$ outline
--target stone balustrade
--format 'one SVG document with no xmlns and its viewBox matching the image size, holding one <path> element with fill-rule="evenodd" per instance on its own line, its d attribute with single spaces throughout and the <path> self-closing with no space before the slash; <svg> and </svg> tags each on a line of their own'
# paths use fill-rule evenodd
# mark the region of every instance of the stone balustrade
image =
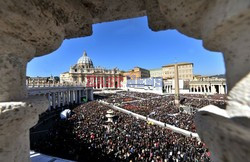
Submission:
<svg viewBox="0 0 250 162">
<path fill-rule="evenodd" d="M 26 84 L 27 89 L 28 88 L 43 87 L 53 87 L 51 88 L 56 87 L 86 87 L 86 84 L 82 83 L 77 83 L 71 82 L 73 83 L 51 83 L 53 84 L 49 83 L 45 83 L 33 84 L 32 83 Z"/>
</svg>

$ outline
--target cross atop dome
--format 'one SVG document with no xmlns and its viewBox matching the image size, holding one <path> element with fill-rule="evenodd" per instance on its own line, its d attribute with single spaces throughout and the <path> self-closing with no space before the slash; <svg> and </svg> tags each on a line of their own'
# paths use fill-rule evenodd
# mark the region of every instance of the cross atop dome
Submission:
<svg viewBox="0 0 250 162">
<path fill-rule="evenodd" d="M 87 56 L 87 54 L 85 50 L 84 51 L 83 55 L 86 56 Z"/>
</svg>

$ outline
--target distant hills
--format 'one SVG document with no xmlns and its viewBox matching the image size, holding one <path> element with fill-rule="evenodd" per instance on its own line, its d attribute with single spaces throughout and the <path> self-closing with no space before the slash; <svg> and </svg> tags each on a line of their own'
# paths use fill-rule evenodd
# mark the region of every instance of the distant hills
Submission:
<svg viewBox="0 0 250 162">
<path fill-rule="evenodd" d="M 219 74 L 217 75 L 213 75 L 209 77 L 212 77 L 225 78 L 226 78 L 225 75 L 226 74 Z"/>
</svg>

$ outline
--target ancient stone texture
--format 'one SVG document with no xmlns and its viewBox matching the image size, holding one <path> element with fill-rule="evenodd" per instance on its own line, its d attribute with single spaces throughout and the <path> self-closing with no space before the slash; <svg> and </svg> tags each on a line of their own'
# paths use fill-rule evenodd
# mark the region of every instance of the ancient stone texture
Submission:
<svg viewBox="0 0 250 162">
<path fill-rule="evenodd" d="M 29 128 L 36 124 L 38 120 L 38 114 L 44 111 L 48 108 L 48 102 L 45 98 L 45 96 L 34 96 L 20 102 L 0 102 L 0 140 L 0 161 L 29 161 Z"/>
<path fill-rule="evenodd" d="M 107 1 L 107 0 L 94 1 L 86 0 L 76 0 L 72 1 L 64 0 L 35 0 L 33 1 L 29 0 L 25 1 L 11 0 L 0 1 L 0 23 L 1 27 L 0 32 L 1 35 L 7 35 L 24 42 L 27 42 L 35 47 L 36 51 L 35 55 L 38 56 L 46 54 L 56 50 L 64 39 L 92 35 L 92 24 L 102 22 L 145 15 L 145 4 L 143 0 L 124 0 L 120 1 L 112 0 Z M 0 37 L 0 42 L 3 41 Z"/>
<path fill-rule="evenodd" d="M 211 1 L 203 0 L 158 0 L 160 8 L 161 13 L 165 16 L 165 21 L 171 28 L 176 29 L 180 32 L 191 37 L 196 38 L 201 38 L 201 31 L 203 26 L 202 21 L 204 15 L 207 11 L 207 9 L 209 2 L 212 3 Z"/>
<path fill-rule="evenodd" d="M 57 49 L 61 44 L 64 39 L 77 37 L 88 36 L 92 34 L 92 24 L 103 22 L 148 15 L 149 26 L 153 31 L 168 29 L 175 29 L 188 36 L 203 40 L 204 47 L 210 50 L 223 52 L 227 71 L 226 74 L 228 85 L 229 96 L 227 109 L 221 114 L 217 113 L 218 109 L 213 107 L 210 111 L 207 107 L 197 114 L 197 122 L 198 132 L 203 140 L 206 142 L 212 152 L 213 160 L 220 161 L 235 161 L 249 159 L 250 155 L 246 149 L 250 147 L 249 142 L 249 123 L 250 94 L 248 90 L 250 82 L 249 77 L 250 66 L 249 62 L 250 20 L 250 0 L 244 0 L 239 1 L 233 0 L 119 0 L 34 0 L 0 0 L 0 7 L 0 101 L 2 106 L 0 108 L 1 137 L 0 145 L 2 149 L 8 148 L 4 152 L 0 149 L 1 154 L 9 152 L 5 157 L 5 161 L 13 161 L 16 159 L 27 160 L 28 141 L 27 136 L 28 128 L 32 126 L 35 122 L 29 122 L 27 127 L 20 126 L 18 138 L 13 135 L 18 132 L 7 133 L 8 127 L 13 128 L 17 128 L 16 123 L 11 121 L 18 118 L 15 116 L 16 110 L 20 111 L 22 116 L 21 120 L 25 121 L 24 117 L 27 116 L 27 120 L 36 121 L 31 118 L 36 116 L 42 111 L 38 111 L 36 105 L 32 108 L 19 104 L 18 108 L 12 108 L 6 111 L 3 105 L 17 105 L 9 101 L 25 102 L 26 93 L 24 80 L 27 62 L 34 57 L 47 54 Z M 29 113 L 30 109 L 34 109 L 34 113 Z M 235 149 L 242 153 L 235 154 Z M 206 132 L 209 128 L 214 132 Z"/>
<path fill-rule="evenodd" d="M 26 58 L 18 57 L 14 54 L 11 54 L 7 55 L 2 55 L 0 58 L 0 84 L 0 101 L 4 102 L 5 101 L 19 101 L 24 98 L 27 97 L 26 94 L 26 88 L 25 84 L 26 78 L 26 65 L 28 61 L 28 59 Z"/>
<path fill-rule="evenodd" d="M 149 28 L 154 31 L 164 30 L 172 28 L 171 27 L 171 23 L 166 20 L 165 15 L 161 12 L 158 0 L 146 0 L 146 9 L 148 21 Z"/>
<path fill-rule="evenodd" d="M 201 138 L 201 140 L 206 141 L 206 144 L 210 150 L 212 150 L 211 156 L 212 161 L 216 162 L 223 161 L 221 162 L 249 161 L 248 157 L 250 153 L 249 147 L 250 143 L 249 133 L 250 131 L 249 127 L 242 126 L 233 121 L 237 117 L 230 118 L 225 110 L 219 108 L 211 105 L 201 109 L 198 113 L 196 117 L 196 121 L 197 129 Z M 241 117 L 241 120 L 243 120 L 249 124 L 249 118 L 245 117 Z"/>
</svg>

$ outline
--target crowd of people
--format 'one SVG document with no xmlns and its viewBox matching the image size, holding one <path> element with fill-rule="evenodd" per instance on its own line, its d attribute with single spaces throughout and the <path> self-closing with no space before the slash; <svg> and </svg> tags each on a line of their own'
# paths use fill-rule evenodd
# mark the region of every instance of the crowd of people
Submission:
<svg viewBox="0 0 250 162">
<path fill-rule="evenodd" d="M 192 94 L 186 94 L 181 96 L 181 102 L 184 106 L 185 105 L 197 108 L 201 108 L 203 107 L 211 104 L 219 107 L 223 109 L 227 108 L 226 107 L 226 104 L 225 99 L 226 101 L 226 96 L 221 94 L 210 95 Z"/>
<path fill-rule="evenodd" d="M 174 101 L 174 95 L 169 95 L 169 96 L 153 94 L 148 93 L 128 92 L 120 92 L 120 94 L 114 94 L 103 100 L 109 103 L 114 104 L 120 107 L 139 114 L 145 116 L 147 116 L 156 120 L 184 129 L 194 132 L 196 132 L 195 127 L 194 120 L 194 116 L 198 109 L 211 104 L 224 108 L 225 106 L 225 99 L 220 95 L 216 95 L 212 96 L 212 95 L 204 97 L 204 95 L 195 94 L 189 95 L 182 95 L 180 98 L 180 102 L 182 106 L 181 108 L 175 106 Z M 126 98 L 131 96 L 135 97 L 139 97 L 142 99 L 135 99 L 130 102 L 123 102 Z M 189 111 L 185 111 L 184 107 L 185 108 L 190 110 Z M 112 102 L 114 101 L 121 101 L 119 102 Z"/>
<path fill-rule="evenodd" d="M 190 138 L 159 127 L 154 125 L 151 125 L 144 121 L 142 121 L 123 113 L 115 112 L 115 116 L 114 123 L 107 123 L 105 115 L 109 108 L 94 101 L 74 109 L 75 114 L 68 120 L 73 122 L 75 126 L 73 131 L 77 139 L 88 145 L 91 151 L 100 150 L 102 154 L 106 154 L 119 161 L 157 161 L 161 162 L 168 161 L 209 161 L 209 153 L 205 146 L 205 144 L 194 138 Z"/>
<path fill-rule="evenodd" d="M 66 120 L 60 120 L 59 114 L 52 128 L 50 128 L 48 135 L 45 139 L 31 143 L 31 149 L 45 154 L 78 161 L 139 161 L 164 162 L 197 161 L 205 162 L 210 161 L 210 153 L 205 144 L 195 138 L 186 137 L 183 135 L 172 132 L 172 131 L 144 121 L 135 118 L 129 115 L 114 110 L 113 122 L 108 122 L 106 115 L 110 108 L 96 101 L 93 101 L 80 105 L 72 110 L 71 116 Z M 164 96 L 153 94 L 129 92 L 121 92 L 116 94 L 102 94 L 98 97 L 105 101 L 137 113 L 190 131 L 195 132 L 195 126 L 193 121 L 194 113 L 186 113 L 178 108 L 174 105 L 174 96 Z M 213 97 L 207 104 L 207 97 L 192 96 L 195 100 L 184 95 L 180 97 L 182 104 L 187 106 L 194 105 L 198 109 L 209 104 L 217 102 L 224 104 L 220 99 L 213 101 Z M 196 101 L 201 105 L 197 106 Z"/>
</svg>

